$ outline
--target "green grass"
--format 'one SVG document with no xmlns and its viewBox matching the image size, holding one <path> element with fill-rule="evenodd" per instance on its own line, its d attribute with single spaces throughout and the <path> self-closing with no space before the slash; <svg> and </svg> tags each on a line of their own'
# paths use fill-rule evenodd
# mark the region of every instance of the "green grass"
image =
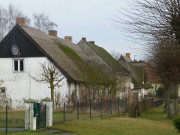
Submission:
<svg viewBox="0 0 180 135">
<path fill-rule="evenodd" d="M 90 120 L 74 120 L 55 125 L 51 128 L 55 129 L 59 129 L 63 130 L 67 132 L 71 132 L 75 133 L 72 135 L 132 135 L 130 134 L 139 135 L 166 135 L 164 134 L 171 135 L 177 135 L 179 134 L 172 124 L 172 120 L 168 119 L 167 118 L 167 114 L 163 113 L 163 108 L 162 106 L 157 108 L 152 108 L 152 109 L 142 114 L 142 116 L 138 118 L 132 118 L 124 117 L 120 116 L 103 118 L 103 119 L 98 118 Z M 13 135 L 40 135 L 44 134 L 37 131 L 38 132 L 32 132 L 25 131 L 21 132 L 15 132 L 11 134 Z M 56 113 L 54 118 L 58 118 L 60 116 L 56 115 L 59 113 Z M 3 135 L 4 132 L 0 131 L 0 134 Z"/>
<path fill-rule="evenodd" d="M 66 122 L 66 123 L 54 126 L 54 128 L 56 128 L 71 132 L 73 132 L 78 135 L 88 134 L 91 135 L 97 135 L 95 134 L 102 135 L 129 135 L 133 134 L 144 135 L 160 135 L 169 134 L 174 135 L 179 134 L 172 124 L 172 120 L 168 119 L 167 118 L 167 114 L 163 113 L 163 108 L 162 106 L 157 108 L 153 108 L 145 113 L 144 112 L 140 118 L 134 118 L 118 117 L 114 117 L 106 119 L 98 119 L 82 121 L 76 121 Z"/>
<path fill-rule="evenodd" d="M 23 111 L 12 111 L 8 112 L 8 126 L 11 127 L 24 127 L 25 116 L 25 112 Z M 6 113 L 4 112 L 0 112 L 0 127 L 5 127 L 6 119 Z"/>
<path fill-rule="evenodd" d="M 150 134 L 156 135 L 173 134 L 177 134 L 177 133 L 172 124 L 155 121 L 151 121 L 143 119 L 139 120 L 140 119 L 125 118 L 117 117 L 113 117 L 115 118 L 104 119 L 100 120 L 100 119 L 91 120 L 81 121 L 74 121 L 58 125 L 55 126 L 55 128 L 59 128 L 64 130 L 66 131 L 73 132 L 78 135 L 85 135 L 83 134 L 92 135 L 98 135 L 96 134 L 103 135 L 126 135 L 137 134 L 141 135 Z"/>
<path fill-rule="evenodd" d="M 171 119 L 167 119 L 167 113 L 164 113 L 164 109 L 163 106 L 159 106 L 161 107 L 155 107 L 146 112 L 142 113 L 140 118 L 142 119 L 151 120 L 157 121 L 161 122 L 168 123 L 172 124 L 172 120 Z"/>
</svg>

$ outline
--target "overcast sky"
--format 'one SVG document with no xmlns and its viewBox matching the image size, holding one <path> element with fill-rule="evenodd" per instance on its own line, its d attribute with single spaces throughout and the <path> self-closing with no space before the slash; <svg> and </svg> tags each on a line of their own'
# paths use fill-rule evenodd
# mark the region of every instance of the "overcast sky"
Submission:
<svg viewBox="0 0 180 135">
<path fill-rule="evenodd" d="M 1 0 L 0 5 L 5 8 L 11 3 L 20 9 L 23 13 L 31 18 L 33 13 L 44 13 L 50 17 L 50 19 L 58 25 L 58 36 L 62 38 L 65 36 L 73 36 L 73 42 L 76 43 L 83 37 L 86 37 L 88 41 L 94 41 L 99 46 L 104 48 L 110 52 L 113 50 L 124 54 L 130 51 L 132 60 L 134 60 L 134 55 L 138 60 L 143 59 L 142 55 L 141 50 L 137 49 L 137 45 L 132 42 L 127 40 L 115 26 L 114 22 L 112 21 L 115 17 L 114 15 L 118 13 L 118 9 L 123 6 L 123 2 L 120 0 Z"/>
</svg>

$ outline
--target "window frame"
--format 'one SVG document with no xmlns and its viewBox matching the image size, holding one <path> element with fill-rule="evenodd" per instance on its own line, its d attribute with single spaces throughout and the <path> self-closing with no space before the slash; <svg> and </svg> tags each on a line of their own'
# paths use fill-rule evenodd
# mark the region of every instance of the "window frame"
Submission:
<svg viewBox="0 0 180 135">
<path fill-rule="evenodd" d="M 4 87 L 0 87 L 0 95 L 6 95 L 6 88 Z"/>
<path fill-rule="evenodd" d="M 12 61 L 12 68 L 13 72 L 17 73 L 18 72 L 24 72 L 25 70 L 25 60 L 22 58 L 14 58 Z M 18 62 L 18 66 L 16 71 L 15 69 L 15 61 L 16 61 Z M 22 69 L 24 70 L 21 70 L 21 61 L 23 61 L 23 64 Z"/>
</svg>

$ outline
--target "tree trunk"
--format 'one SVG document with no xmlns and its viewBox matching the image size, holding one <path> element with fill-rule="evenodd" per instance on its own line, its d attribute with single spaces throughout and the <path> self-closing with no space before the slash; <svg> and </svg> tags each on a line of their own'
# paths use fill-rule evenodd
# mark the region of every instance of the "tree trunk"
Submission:
<svg viewBox="0 0 180 135">
<path fill-rule="evenodd" d="M 51 75 L 51 80 L 50 84 L 51 90 L 51 99 L 53 102 L 53 110 L 54 108 L 54 82 L 53 75 Z"/>
<path fill-rule="evenodd" d="M 163 95 L 164 101 L 165 102 L 164 109 L 164 113 L 169 113 L 167 112 L 168 110 L 168 106 L 169 92 L 169 88 L 166 88 L 165 86 L 165 91 Z"/>
<path fill-rule="evenodd" d="M 51 99 L 53 102 L 53 110 L 54 108 L 54 86 L 51 86 Z"/>
<path fill-rule="evenodd" d="M 51 99 L 53 102 L 53 110 L 54 108 L 54 73 L 52 72 L 50 72 L 50 81 L 51 95 Z"/>
<path fill-rule="evenodd" d="M 173 118 L 177 116 L 178 114 L 178 85 L 176 83 L 172 82 L 171 81 L 170 86 L 169 93 L 168 98 L 169 96 L 168 101 L 168 118 Z"/>
</svg>

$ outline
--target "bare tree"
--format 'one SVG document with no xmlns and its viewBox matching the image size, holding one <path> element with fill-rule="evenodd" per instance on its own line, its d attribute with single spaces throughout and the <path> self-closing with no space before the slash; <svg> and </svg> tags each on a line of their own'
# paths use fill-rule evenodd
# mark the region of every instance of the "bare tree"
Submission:
<svg viewBox="0 0 180 135">
<path fill-rule="evenodd" d="M 40 77 L 31 77 L 35 80 L 39 82 L 41 82 L 48 83 L 50 87 L 51 91 L 51 98 L 53 102 L 53 107 L 54 105 L 54 91 L 55 87 L 60 87 L 60 82 L 62 82 L 64 78 L 64 77 L 56 68 L 53 63 L 47 62 L 49 63 L 45 63 L 41 64 L 41 67 L 42 71 L 38 76 Z"/>
<path fill-rule="evenodd" d="M 20 17 L 26 18 L 26 25 L 29 26 L 31 25 L 31 19 L 27 16 L 23 14 L 21 10 L 12 4 L 9 4 L 7 8 L 0 7 L 0 30 L 1 28 L 0 35 L 0 40 L 2 40 L 9 31 L 15 26 L 16 22 L 16 18 L 22 18 Z M 56 24 L 49 19 L 49 16 L 48 16 L 43 13 L 39 13 L 41 14 L 33 14 L 33 16 L 34 26 L 39 29 L 47 33 L 48 31 L 49 30 L 53 30 L 51 29 L 57 28 L 57 24 Z"/>
<path fill-rule="evenodd" d="M 121 55 L 122 54 L 113 50 L 110 52 L 110 53 L 114 59 L 118 60 L 120 57 Z"/>
<path fill-rule="evenodd" d="M 49 16 L 44 14 L 44 13 L 37 14 L 35 13 L 33 14 L 34 22 L 34 26 L 39 29 L 45 32 L 46 34 L 48 31 L 49 30 L 53 30 L 53 29 L 58 27 L 57 24 L 53 23 L 55 22 L 50 21 Z"/>
<path fill-rule="evenodd" d="M 123 15 L 126 19 L 122 19 L 118 15 L 115 21 L 121 26 L 121 30 L 129 33 L 131 38 L 140 40 L 142 42 L 143 40 L 146 46 L 144 47 L 149 51 L 145 51 L 149 54 L 149 59 L 159 74 L 166 89 L 166 96 L 168 116 L 170 118 L 177 116 L 177 92 L 178 84 L 180 81 L 180 61 L 179 57 L 180 53 L 180 1 L 178 0 L 134 0 L 130 2 L 133 3 L 133 7 L 129 10 L 124 9 L 119 11 L 120 15 Z"/>
<path fill-rule="evenodd" d="M 6 34 L 15 26 L 16 22 L 16 18 L 21 17 L 25 17 L 27 22 L 27 25 L 30 25 L 30 20 L 27 16 L 23 15 L 23 14 L 18 8 L 11 4 L 9 4 L 7 9 L 1 7 L 0 10 L 0 28 L 1 30 L 0 35 L 0 39 L 3 39 Z"/>
</svg>

